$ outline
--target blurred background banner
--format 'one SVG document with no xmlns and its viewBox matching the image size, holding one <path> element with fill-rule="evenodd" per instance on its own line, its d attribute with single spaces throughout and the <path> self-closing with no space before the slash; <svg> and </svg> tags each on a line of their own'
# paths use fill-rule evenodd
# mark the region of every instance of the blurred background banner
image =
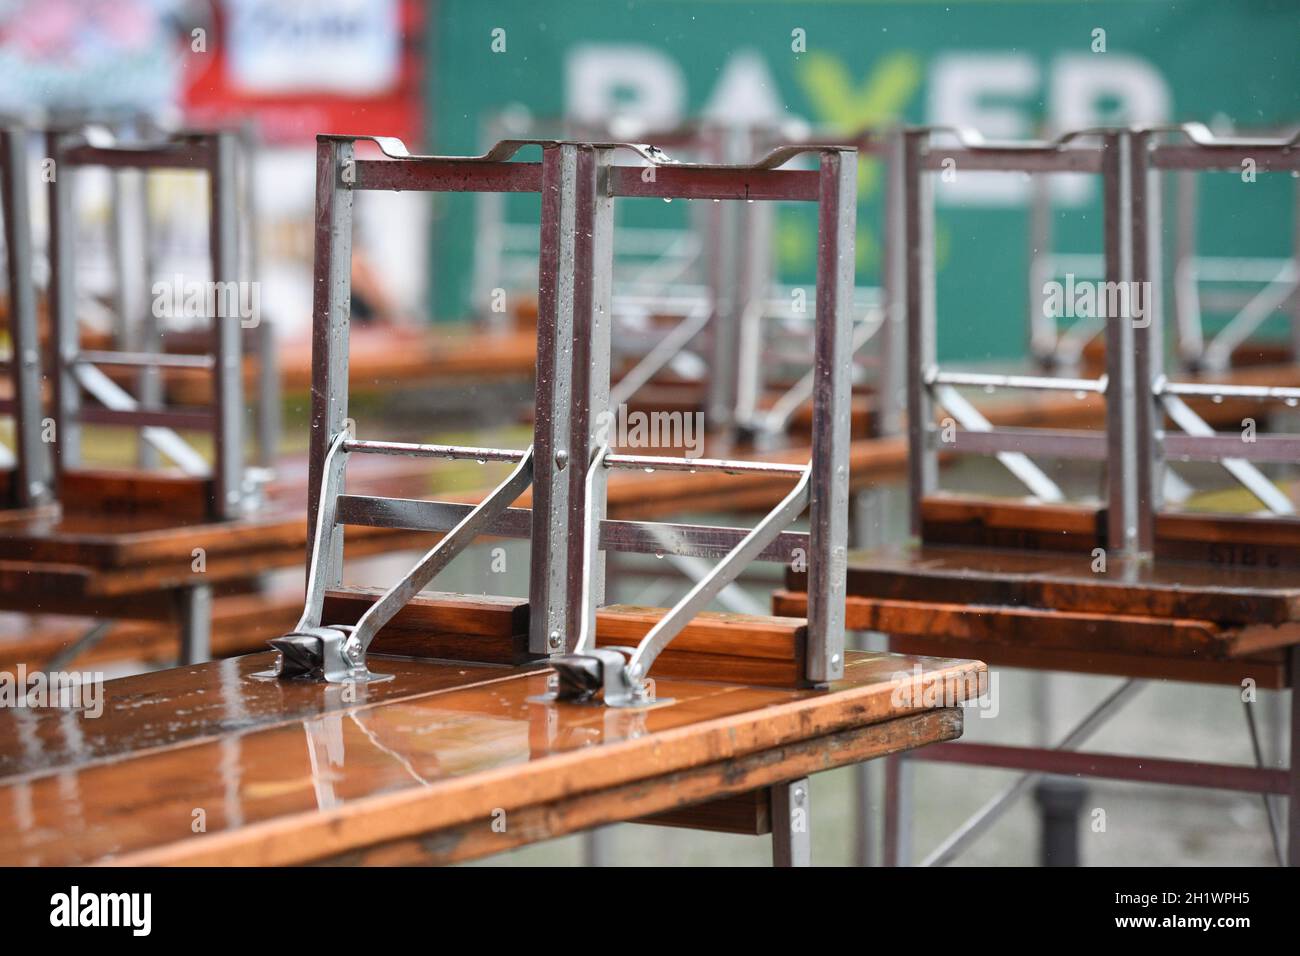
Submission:
<svg viewBox="0 0 1300 956">
<path fill-rule="evenodd" d="M 175 107 L 182 89 L 186 45 L 181 43 L 181 22 L 193 18 L 201 30 L 210 27 L 211 7 L 203 3 L 187 17 L 185 10 L 196 5 L 179 0 L 121 0 L 107 3 L 90 0 L 8 0 L 0 4 L 0 112 L 21 116 L 44 110 L 103 111 L 149 111 Z"/>
<path fill-rule="evenodd" d="M 383 132 L 414 143 L 420 139 L 423 115 L 420 88 L 426 5 L 418 0 L 314 0 L 310 3 L 281 0 L 227 0 L 218 4 L 218 26 L 226 40 L 216 44 L 214 57 L 196 62 L 201 68 L 188 75 L 184 96 L 187 113 L 196 119 L 218 120 L 256 115 L 264 138 L 272 142 L 313 142 L 317 132 Z"/>
<path fill-rule="evenodd" d="M 476 152 L 488 117 L 505 111 L 594 122 L 621 119 L 630 136 L 702 117 L 735 122 L 795 121 L 827 135 L 898 122 L 974 127 L 987 137 L 1021 139 L 1097 124 L 1200 120 L 1218 128 L 1267 129 L 1300 121 L 1300 60 L 1296 55 L 1296 4 L 1290 0 L 1072 2 L 1004 0 L 838 0 L 831 2 L 776 0 L 572 0 L 565 2 L 442 0 L 431 18 L 430 129 L 439 152 Z M 938 188 L 939 296 L 976 301 L 995 329 L 972 323 L 941 335 L 941 356 L 970 358 L 995 357 L 988 344 L 1014 349 L 1024 325 L 1026 269 L 1028 178 L 970 173 Z M 1252 203 L 1229 205 L 1204 196 L 1202 249 L 1275 254 L 1292 226 L 1286 184 L 1260 181 Z M 462 315 L 470 305 L 472 199 L 450 196 L 440 207 L 434 238 L 437 314 Z M 1097 183 L 1061 176 L 1053 195 L 1059 248 L 1093 253 L 1101 247 Z M 860 194 L 859 283 L 878 283 L 882 185 L 874 163 L 863 163 Z M 816 247 L 808 210 L 784 210 L 778 228 L 780 267 L 794 282 L 811 280 Z M 1104 30 L 1105 52 L 1093 52 L 1098 30 Z"/>
<path fill-rule="evenodd" d="M 991 138 L 1024 139 L 1097 124 L 1200 120 L 1218 130 L 1273 131 L 1300 122 L 1300 79 L 1294 0 L 1122 0 L 1088 3 L 1059 0 L 583 0 L 437 0 L 0 0 L 0 112 L 25 118 L 150 114 L 193 125 L 250 124 L 263 147 L 257 159 L 260 246 L 267 293 L 286 335 L 304 332 L 310 308 L 312 145 L 317 132 L 398 135 L 414 150 L 472 154 L 508 129 L 556 130 L 561 120 L 594 124 L 633 140 L 700 119 L 740 124 L 782 124 L 786 134 L 823 138 L 896 123 L 962 125 Z M 1029 179 L 1021 176 L 967 173 L 937 185 L 939 297 L 978 305 L 983 320 L 940 331 L 941 357 L 1002 359 L 1023 355 L 1027 292 Z M 365 196 L 358 210 L 358 247 L 384 266 L 391 296 L 405 315 L 455 321 L 484 306 L 474 301 L 474 197 Z M 1199 248 L 1206 254 L 1274 255 L 1289 245 L 1293 214 L 1286 184 L 1264 176 L 1246 197 L 1202 187 Z M 1098 186 L 1087 176 L 1059 176 L 1052 186 L 1054 249 L 1089 255 L 1099 250 Z M 815 256 L 812 210 L 783 207 L 777 219 L 776 264 L 786 282 L 811 283 Z M 883 184 L 877 163 L 865 161 L 860 172 L 859 284 L 879 283 Z M 620 204 L 620 221 L 675 226 L 689 215 L 679 204 Z M 510 197 L 509 216 L 524 225 L 536 221 L 536 197 Z"/>
<path fill-rule="evenodd" d="M 318 131 L 356 131 L 356 123 L 370 123 L 398 137 L 418 139 L 423 114 L 419 89 L 425 38 L 425 3 L 415 0 L 32 0 L 0 1 L 0 112 L 12 115 L 119 115 L 181 110 L 190 123 L 255 119 L 265 140 L 312 142 Z"/>
<path fill-rule="evenodd" d="M 315 136 L 322 132 L 384 133 L 420 145 L 425 109 L 421 90 L 429 35 L 426 4 L 418 0 L 9 0 L 0 3 L 0 114 L 35 123 L 91 120 L 112 125 L 145 117 L 168 125 L 244 127 L 255 135 L 257 229 L 265 300 L 282 336 L 305 335 L 310 315 Z M 359 205 L 358 245 L 369 257 L 385 257 L 391 294 L 411 313 L 426 311 L 429 218 L 427 204 L 382 195 Z M 149 200 L 153 215 L 162 221 L 193 225 L 191 211 L 204 200 L 201 178 L 164 172 L 152 178 Z M 106 177 L 91 173 L 77 198 L 84 214 L 107 235 L 110 201 Z M 89 268 L 101 267 L 91 282 L 108 281 L 105 249 L 87 249 Z M 44 229 L 44 204 L 36 204 L 37 228 Z"/>
</svg>

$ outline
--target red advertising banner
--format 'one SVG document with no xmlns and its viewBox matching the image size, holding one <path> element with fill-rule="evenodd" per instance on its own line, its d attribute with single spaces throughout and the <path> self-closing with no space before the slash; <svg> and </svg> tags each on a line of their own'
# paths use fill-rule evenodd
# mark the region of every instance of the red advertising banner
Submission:
<svg viewBox="0 0 1300 956">
<path fill-rule="evenodd" d="M 0 113 L 39 122 L 50 116 L 108 120 L 136 115 L 182 118 L 191 125 L 254 120 L 267 144 L 306 144 L 319 132 L 382 131 L 416 144 L 422 129 L 421 84 L 426 9 L 420 0 L 104 0 L 15 0 L 0 7 Z"/>
<path fill-rule="evenodd" d="M 289 0 L 225 0 L 217 5 L 214 27 L 217 35 L 205 54 L 194 53 L 186 59 L 183 106 L 192 123 L 206 123 L 255 116 L 265 143 L 309 142 L 321 131 L 347 132 L 380 130 L 414 144 L 422 138 L 421 58 L 424 36 L 424 5 L 418 0 L 315 0 L 310 4 Z"/>
</svg>

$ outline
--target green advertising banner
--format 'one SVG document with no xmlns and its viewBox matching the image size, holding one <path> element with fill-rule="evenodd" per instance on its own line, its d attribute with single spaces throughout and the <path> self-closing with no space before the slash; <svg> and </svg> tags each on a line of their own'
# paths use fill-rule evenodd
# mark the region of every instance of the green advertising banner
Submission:
<svg viewBox="0 0 1300 956">
<path fill-rule="evenodd" d="M 971 126 L 989 138 L 1024 139 L 1048 132 L 1105 124 L 1201 121 L 1220 129 L 1262 130 L 1300 122 L 1300 4 L 1292 0 L 1118 0 L 1086 3 L 1045 0 L 840 0 L 833 2 L 690 0 L 440 0 L 430 24 L 430 146 L 441 153 L 479 152 L 484 121 L 505 110 L 525 110 L 534 117 L 598 121 L 621 115 L 650 128 L 668 128 L 695 117 L 754 122 L 801 121 L 820 131 L 846 131 L 898 122 Z M 1028 177 L 960 172 L 936 191 L 941 357 L 996 358 L 1023 355 L 1027 339 Z M 1201 185 L 1200 250 L 1207 255 L 1288 256 L 1292 246 L 1295 183 L 1274 173 L 1249 182 L 1229 172 Z M 440 319 L 464 316 L 471 308 L 474 206 L 469 197 L 442 197 L 436 209 L 434 244 L 435 313 Z M 1099 185 L 1090 176 L 1062 177 L 1052 184 L 1054 249 L 1090 255 L 1100 249 Z M 883 185 L 875 162 L 866 161 L 860 174 L 859 285 L 879 283 Z M 777 253 L 782 277 L 810 283 L 814 270 L 814 236 L 807 210 L 782 209 L 777 226 Z M 641 215 L 681 217 L 680 210 L 658 209 Z"/>
</svg>

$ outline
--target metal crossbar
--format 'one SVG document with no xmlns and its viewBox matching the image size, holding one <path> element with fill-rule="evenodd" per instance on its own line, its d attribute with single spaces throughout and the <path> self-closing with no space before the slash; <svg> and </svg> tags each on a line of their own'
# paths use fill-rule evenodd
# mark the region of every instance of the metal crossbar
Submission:
<svg viewBox="0 0 1300 956">
<path fill-rule="evenodd" d="M 611 405 L 625 403 L 666 367 L 706 385 L 705 417 L 710 433 L 730 440 L 748 433 L 759 446 L 775 446 L 786 437 L 793 415 L 812 398 L 811 350 L 805 348 L 815 316 L 812 306 L 791 307 L 796 288 L 777 284 L 772 254 L 775 209 L 767 202 L 697 205 L 682 230 L 618 225 L 611 314 L 617 331 L 616 355 L 631 357 L 635 364 L 611 386 Z M 535 230 L 505 222 L 506 207 L 501 193 L 482 193 L 476 221 L 475 301 L 482 309 L 492 289 L 518 284 L 524 274 L 511 250 L 535 257 L 538 246 Z M 647 135 L 662 147 L 717 163 L 743 164 L 765 149 L 796 145 L 785 129 L 763 125 L 704 123 Z M 898 243 L 883 241 L 887 257 L 884 303 L 879 289 L 855 289 L 852 353 L 859 368 L 872 364 L 855 358 L 868 342 L 888 340 L 891 330 L 899 343 L 898 322 L 886 323 Z M 886 182 L 894 177 L 894 136 L 870 131 L 832 141 L 884 161 Z M 564 128 L 574 135 L 572 123 L 514 118 L 506 114 L 489 124 L 491 129 L 534 132 Z M 901 382 L 882 389 L 883 408 L 878 420 L 886 433 L 901 428 Z M 794 381 L 765 409 L 762 399 L 775 369 L 794 372 Z M 895 228 L 898 219 L 893 189 L 886 191 L 886 233 Z M 657 256 L 641 269 L 629 268 L 625 253 L 654 252 Z M 650 315 L 679 320 L 667 330 L 646 326 Z M 886 362 L 874 364 L 882 381 L 899 372 Z M 588 139 L 594 132 L 587 128 L 576 135 Z M 783 331 L 790 344 L 781 348 Z"/>
<path fill-rule="evenodd" d="M 330 680 L 372 680 L 364 656 L 374 634 L 475 536 L 489 534 L 531 538 L 529 650 L 553 657 L 564 696 L 586 697 L 601 689 L 608 705 L 640 705 L 648 700 L 642 680 L 662 648 L 752 560 L 787 560 L 802 548 L 810 563 L 808 681 L 824 683 L 842 676 L 848 473 L 848 301 L 852 291 L 856 153 L 840 147 L 785 147 L 748 166 L 675 163 L 657 148 L 638 144 L 506 140 L 478 157 L 410 156 L 400 142 L 387 138 L 320 136 L 318 140 L 312 428 L 310 464 L 308 596 L 297 630 L 272 643 L 283 651 L 280 674 Z M 821 234 L 815 335 L 813 458 L 809 465 L 620 454 L 596 443 L 601 414 L 609 407 L 609 316 L 613 199 L 619 197 L 791 200 L 818 202 Z M 527 451 L 361 440 L 347 432 L 347 350 L 352 196 L 360 189 L 414 189 L 430 191 L 532 191 L 542 193 L 535 439 Z M 613 468 L 769 475 L 798 479 L 792 493 L 754 529 L 606 520 L 605 475 Z M 604 599 L 604 550 L 647 551 L 722 560 L 665 616 L 637 649 L 624 653 L 594 647 L 594 610 Z M 341 582 L 343 528 L 350 523 L 446 532 L 446 536 L 372 606 L 354 629 L 321 621 L 325 591 Z M 353 453 L 514 462 L 514 473 L 478 505 L 345 494 L 346 459 Z M 811 151 L 820 157 L 817 171 L 783 169 L 789 160 Z M 610 160 L 621 149 L 653 169 L 653 176 Z M 373 142 L 385 159 L 358 159 L 357 141 Z M 788 532 L 788 525 L 811 507 L 809 533 Z M 508 507 L 531 484 L 532 509 Z M 515 158 L 526 147 L 541 148 L 540 164 Z"/>
<path fill-rule="evenodd" d="M 1279 139 L 1217 139 L 1199 124 L 1134 130 L 1084 130 L 1047 142 L 993 145 L 960 130 L 944 141 L 939 130 L 910 130 L 904 136 L 904 188 L 907 271 L 909 441 L 914 533 L 920 533 L 921 500 L 937 487 L 937 457 L 940 451 L 995 456 L 1042 500 L 1061 501 L 1060 489 L 1028 458 L 1028 454 L 1107 461 L 1107 539 L 1116 550 L 1149 554 L 1154 545 L 1154 526 L 1165 488 L 1182 483 L 1165 466 L 1167 458 L 1218 462 L 1273 514 L 1294 515 L 1296 506 L 1260 470 L 1256 462 L 1291 462 L 1300 454 L 1300 435 L 1218 434 L 1183 400 L 1188 397 L 1230 397 L 1297 404 L 1300 389 L 1169 381 L 1164 365 L 1162 297 L 1160 291 L 1159 171 L 1228 170 L 1239 172 L 1248 160 L 1258 172 L 1300 172 L 1300 135 Z M 1106 372 L 1096 379 L 941 371 L 935 358 L 932 170 L 954 167 L 959 170 L 1017 170 L 1033 173 L 1091 171 L 1102 175 L 1104 281 L 1116 294 L 1117 310 L 1101 319 L 1106 337 Z M 1103 434 L 1053 429 L 993 428 L 959 391 L 966 388 L 1064 391 L 1105 396 L 1106 424 Z M 937 405 L 954 420 L 941 429 L 934 424 Z M 1134 310 L 1132 297 L 1145 295 L 1145 311 Z M 1168 434 L 1161 426 L 1167 416 L 1180 431 Z M 1271 297 L 1271 308 L 1280 307 L 1288 296 Z"/>
<path fill-rule="evenodd" d="M 736 212 L 746 218 L 737 240 L 741 260 L 734 266 L 728 293 L 719 297 L 730 302 L 726 337 L 715 353 L 715 363 L 725 362 L 735 367 L 726 374 L 733 379 L 735 420 L 753 432 L 757 441 L 772 444 L 785 434 L 795 413 L 810 398 L 814 372 L 802 373 L 767 410 L 760 409 L 760 400 L 767 388 L 769 369 L 792 365 L 801 372 L 811 364 L 807 349 L 781 350 L 773 343 L 774 333 L 768 329 L 794 319 L 815 323 L 815 307 L 796 314 L 790 306 L 795 287 L 781 285 L 772 254 L 775 209 L 765 204 L 748 204 Z M 874 353 L 886 357 L 874 365 L 880 408 L 877 418 L 880 434 L 894 434 L 901 430 L 903 386 L 895 377 L 900 371 L 893 359 L 902 357 L 898 303 L 900 270 L 897 236 L 900 221 L 895 184 L 898 171 L 897 132 L 865 130 L 850 136 L 831 135 L 825 140 L 855 149 L 860 156 L 872 157 L 881 164 L 885 191 L 881 247 L 884 252 L 881 288 L 858 287 L 853 290 L 851 361 L 871 342 Z M 759 128 L 747 131 L 748 147 L 800 146 L 808 141 L 789 138 L 783 130 Z M 795 343 L 806 341 L 807 334 L 801 327 L 794 332 Z"/>
<path fill-rule="evenodd" d="M 692 207 L 691 221 L 684 229 L 620 225 L 614 264 L 615 288 L 612 313 L 619 324 L 643 316 L 646 304 L 652 305 L 656 315 L 692 316 L 701 308 L 708 318 L 714 312 L 713 290 L 708 283 L 715 251 L 705 239 L 707 221 L 715 220 L 720 210 Z M 501 323 L 505 314 L 488 310 L 494 288 L 524 289 L 534 280 L 539 249 L 537 227 L 509 219 L 504 195 L 484 192 L 476 200 L 474 245 L 473 308 L 491 323 Z M 568 120 L 536 118 L 505 111 L 489 118 L 484 125 L 482 141 L 486 146 L 513 135 L 591 141 L 607 138 L 611 132 Z M 690 124 L 674 129 L 637 132 L 638 137 L 685 156 L 724 162 L 724 128 L 708 124 Z M 627 343 L 619 341 L 618 350 L 630 349 Z"/>
<path fill-rule="evenodd" d="M 1217 462 L 1274 515 L 1295 515 L 1295 504 L 1256 466 L 1255 462 L 1295 462 L 1300 451 L 1300 434 L 1254 435 L 1253 430 L 1219 435 L 1184 402 L 1184 397 L 1209 395 L 1295 403 L 1300 395 L 1295 389 L 1172 382 L 1167 378 L 1163 340 L 1163 297 L 1157 294 L 1150 310 L 1151 321 L 1133 326 L 1135 374 L 1139 387 L 1134 413 L 1136 457 L 1136 539 L 1138 550 L 1149 551 L 1154 546 L 1156 517 L 1163 507 L 1161 492 L 1169 458 Z M 1130 191 L 1132 203 L 1132 281 L 1158 288 L 1162 274 L 1160 263 L 1161 232 L 1159 177 L 1162 172 L 1217 171 L 1241 173 L 1246 163 L 1258 173 L 1300 173 L 1300 132 L 1281 138 L 1216 137 L 1200 123 L 1169 127 L 1154 127 L 1133 132 L 1129 141 Z M 1269 313 L 1285 304 L 1289 294 L 1268 297 Z M 1167 415 L 1183 433 L 1167 433 L 1161 426 Z"/>
</svg>

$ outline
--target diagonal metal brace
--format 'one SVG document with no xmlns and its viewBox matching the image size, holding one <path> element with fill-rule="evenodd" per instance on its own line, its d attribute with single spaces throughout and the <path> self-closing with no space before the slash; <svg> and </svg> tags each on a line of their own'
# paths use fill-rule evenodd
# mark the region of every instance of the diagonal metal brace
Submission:
<svg viewBox="0 0 1300 956">
<path fill-rule="evenodd" d="M 811 469 L 808 465 L 793 490 L 720 561 L 709 574 L 700 579 L 684 597 L 657 622 L 634 649 L 595 648 L 595 604 L 588 589 L 584 587 L 579 638 L 571 654 L 550 659 L 559 676 L 556 699 L 578 701 L 593 698 L 597 689 L 603 688 L 605 705 L 619 707 L 645 706 L 655 702 L 646 691 L 644 679 L 659 655 L 698 613 L 704 609 L 806 509 L 810 495 Z M 594 489 L 603 474 L 609 450 L 606 445 L 594 457 L 587 475 L 588 489 Z M 585 533 L 584 573 L 600 543 L 589 512 Z"/>
<path fill-rule="evenodd" d="M 421 559 L 413 569 L 378 600 L 363 614 L 356 626 L 355 636 L 360 640 L 363 654 L 380 630 L 442 570 L 509 507 L 533 481 L 533 450 L 531 445 L 512 473 L 485 498 L 432 548 Z"/>
<path fill-rule="evenodd" d="M 533 450 L 530 445 L 511 474 L 436 543 L 411 570 L 365 612 L 355 626 L 321 626 L 327 561 L 337 517 L 337 501 L 347 457 L 348 432 L 337 434 L 326 456 L 305 610 L 294 631 L 269 643 L 282 653 L 276 676 L 283 678 L 308 678 L 333 683 L 373 680 L 379 678 L 366 669 L 365 655 L 376 634 L 471 542 L 497 520 L 533 481 Z"/>
</svg>

